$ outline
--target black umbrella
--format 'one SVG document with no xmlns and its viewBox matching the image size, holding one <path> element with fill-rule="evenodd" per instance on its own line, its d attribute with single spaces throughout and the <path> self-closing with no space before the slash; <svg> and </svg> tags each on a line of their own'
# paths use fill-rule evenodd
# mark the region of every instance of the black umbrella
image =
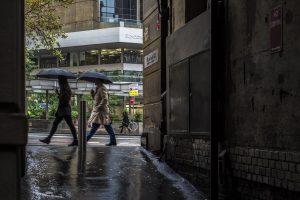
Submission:
<svg viewBox="0 0 300 200">
<path fill-rule="evenodd" d="M 108 84 L 112 83 L 112 80 L 107 77 L 107 76 L 103 74 L 98 72 L 88 71 L 83 73 L 79 76 L 78 80 L 84 80 L 90 82 L 95 82 L 100 79 L 104 84 Z"/>
<path fill-rule="evenodd" d="M 74 75 L 70 72 L 69 71 L 57 68 L 53 68 L 49 69 L 42 69 L 39 73 L 38 72 L 36 76 L 42 78 L 58 78 L 59 76 L 63 76 L 69 79 L 76 79 L 76 76 Z"/>
</svg>

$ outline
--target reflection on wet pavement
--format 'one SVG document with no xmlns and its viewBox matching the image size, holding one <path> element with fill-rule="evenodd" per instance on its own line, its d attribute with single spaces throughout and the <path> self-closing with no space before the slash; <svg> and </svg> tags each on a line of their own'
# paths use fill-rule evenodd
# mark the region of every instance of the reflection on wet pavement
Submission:
<svg viewBox="0 0 300 200">
<path fill-rule="evenodd" d="M 37 199 L 74 199 L 83 200 L 104 199 L 115 200 L 113 199 L 130 200 L 151 200 L 162 199 L 166 200 L 195 199 L 206 199 L 186 181 L 173 172 L 168 166 L 162 163 L 158 162 L 154 156 L 140 147 L 111 147 L 95 146 L 87 148 L 86 166 L 86 170 L 84 174 L 79 173 L 78 151 L 76 147 L 42 146 L 27 146 L 27 174 L 22 181 L 22 200 Z"/>
</svg>

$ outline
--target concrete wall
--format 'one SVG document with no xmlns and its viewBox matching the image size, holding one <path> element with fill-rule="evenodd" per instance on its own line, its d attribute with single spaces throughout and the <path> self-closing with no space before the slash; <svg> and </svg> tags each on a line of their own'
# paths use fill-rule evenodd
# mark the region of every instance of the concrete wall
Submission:
<svg viewBox="0 0 300 200">
<path fill-rule="evenodd" d="M 173 29 L 170 31 L 173 32 L 177 30 L 183 26 L 185 25 L 185 0 L 173 0 L 173 4 L 171 10 L 172 8 L 172 12 L 173 18 L 172 16 L 172 21 L 171 21 Z"/>
<path fill-rule="evenodd" d="M 161 147 L 161 134 L 160 129 L 162 108 L 160 99 L 161 97 L 161 47 L 160 40 L 161 30 L 157 28 L 158 12 L 157 5 L 157 1 L 153 0 L 143 1 L 144 17 L 144 25 L 143 29 L 144 37 L 144 46 L 143 48 L 145 57 L 155 51 L 157 52 L 157 61 L 148 66 L 144 70 L 144 132 L 148 132 L 148 148 L 152 151 L 156 152 L 160 151 Z"/>
<path fill-rule="evenodd" d="M 91 0 L 75 0 L 67 9 L 63 7 L 59 7 L 57 10 L 59 16 L 62 22 L 63 25 L 64 23 L 63 29 L 64 31 L 69 32 L 79 31 L 86 30 L 94 29 L 96 27 L 100 25 L 97 21 L 99 16 L 98 12 L 99 8 L 97 1 Z"/>
<path fill-rule="evenodd" d="M 230 52 L 226 69 L 226 115 L 225 119 L 226 133 L 224 142 L 230 149 L 230 168 L 232 172 L 233 188 L 233 193 L 237 199 L 296 199 L 296 192 L 300 192 L 300 171 L 295 170 L 295 166 L 300 166 L 299 154 L 300 148 L 299 122 L 300 114 L 299 94 L 300 90 L 299 78 L 300 72 L 299 63 L 300 43 L 299 39 L 300 23 L 300 2 L 296 0 L 287 1 L 275 0 L 258 1 L 260 0 L 246 1 L 228 0 L 228 48 L 226 52 Z M 272 54 L 270 48 L 270 15 L 271 9 L 282 4 L 283 12 L 283 51 Z"/>
<path fill-rule="evenodd" d="M 167 125 L 167 136 L 166 141 L 167 145 L 166 162 L 171 166 L 179 173 L 193 183 L 193 185 L 208 196 L 210 192 L 210 143 L 210 50 L 210 11 L 208 10 L 178 29 L 167 38 Z"/>
<path fill-rule="evenodd" d="M 233 1 L 229 1 L 230 47 L 230 61 L 227 71 L 228 93 L 228 110 L 234 111 L 228 115 L 228 136 L 231 144 L 253 146 L 263 148 L 270 148 L 300 151 L 299 119 L 300 115 L 300 107 L 298 94 L 300 91 L 299 79 L 300 71 L 299 65 L 300 59 L 299 54 L 300 50 L 299 31 L 300 18 L 297 12 L 300 8 L 298 1 L 290 1 L 283 5 L 283 52 L 272 54 L 270 52 L 270 38 L 268 18 L 271 8 L 281 4 L 281 1 L 272 0 L 264 1 L 254 1 L 250 4 L 245 1 Z"/>
</svg>

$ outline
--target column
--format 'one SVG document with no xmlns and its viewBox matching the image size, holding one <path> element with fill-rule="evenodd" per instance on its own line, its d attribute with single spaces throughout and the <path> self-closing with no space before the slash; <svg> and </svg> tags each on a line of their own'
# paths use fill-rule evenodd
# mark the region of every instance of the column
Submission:
<svg viewBox="0 0 300 200">
<path fill-rule="evenodd" d="M 1 26 L 0 39 L 1 46 L 0 91 L 0 128 L 1 132 L 0 143 L 0 198 L 7 200 L 16 200 L 21 199 L 21 178 L 25 173 L 25 148 L 27 141 L 27 135 L 28 125 L 25 113 L 25 61 L 24 57 L 25 53 L 24 46 L 24 0 L 4 0 L 0 2 L 0 22 Z"/>
</svg>

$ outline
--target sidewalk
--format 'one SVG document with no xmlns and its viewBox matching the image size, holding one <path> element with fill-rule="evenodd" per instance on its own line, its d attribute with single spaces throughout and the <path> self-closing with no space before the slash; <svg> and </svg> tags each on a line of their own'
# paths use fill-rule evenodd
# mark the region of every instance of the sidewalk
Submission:
<svg viewBox="0 0 300 200">
<path fill-rule="evenodd" d="M 206 199 L 186 181 L 175 173 L 166 165 L 157 161 L 157 158 L 139 146 L 133 146 L 127 145 L 131 143 L 136 144 L 135 140 L 127 141 L 123 138 L 126 144 L 114 147 L 106 147 L 98 140 L 104 140 L 109 138 L 96 137 L 93 144 L 88 144 L 85 174 L 80 174 L 78 168 L 78 147 L 67 147 L 66 144 L 72 139 L 66 136 L 62 139 L 56 138 L 55 137 L 51 145 L 46 145 L 35 143 L 37 139 L 34 133 L 29 136 L 29 144 L 27 147 L 27 173 L 22 182 L 22 200 L 41 199 L 57 199 L 90 200 L 98 199 L 109 200 L 154 200 L 158 199 L 171 200 L 179 200 L 183 199 L 198 200 Z M 64 141 L 60 143 L 55 143 L 60 140 Z M 116 138 L 122 144 L 121 139 Z M 132 138 L 127 139 L 132 140 Z"/>
</svg>

